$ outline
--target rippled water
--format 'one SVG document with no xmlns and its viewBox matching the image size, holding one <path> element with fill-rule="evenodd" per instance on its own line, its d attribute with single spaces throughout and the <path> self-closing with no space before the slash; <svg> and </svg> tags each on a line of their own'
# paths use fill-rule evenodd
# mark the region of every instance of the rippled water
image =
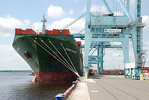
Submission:
<svg viewBox="0 0 149 100">
<path fill-rule="evenodd" d="M 63 93 L 71 86 L 71 82 L 70 84 L 60 84 L 62 85 L 54 84 L 39 84 L 39 83 L 34 84 L 30 81 L 32 80 L 34 76 L 29 76 L 30 72 L 0 72 L 0 100 L 55 100 L 55 95 L 59 93 Z"/>
</svg>

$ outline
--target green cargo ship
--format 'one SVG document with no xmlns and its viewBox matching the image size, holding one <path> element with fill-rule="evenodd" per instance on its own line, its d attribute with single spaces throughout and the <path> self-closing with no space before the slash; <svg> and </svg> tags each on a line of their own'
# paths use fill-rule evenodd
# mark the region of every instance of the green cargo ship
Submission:
<svg viewBox="0 0 149 100">
<path fill-rule="evenodd" d="M 80 42 L 76 42 L 72 34 L 71 36 L 70 33 L 68 29 L 60 30 L 55 29 L 51 30 L 45 30 L 44 27 L 44 23 L 43 25 L 43 29 L 42 33 L 38 34 L 33 30 L 31 29 L 21 30 L 23 29 L 15 29 L 15 37 L 13 43 L 13 47 L 18 53 L 29 65 L 33 71 L 35 75 L 34 79 L 31 81 L 36 82 L 40 82 L 57 83 L 71 82 L 75 80 L 76 80 L 76 78 L 83 74 L 82 54 L 81 50 L 80 49 L 81 44 Z"/>
</svg>

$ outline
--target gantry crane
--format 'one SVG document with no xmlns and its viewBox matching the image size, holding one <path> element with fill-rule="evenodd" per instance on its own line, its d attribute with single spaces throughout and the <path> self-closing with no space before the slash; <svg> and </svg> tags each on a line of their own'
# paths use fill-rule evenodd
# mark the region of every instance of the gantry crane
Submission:
<svg viewBox="0 0 149 100">
<path fill-rule="evenodd" d="M 129 8 L 130 6 L 130 0 L 118 0 L 116 1 L 120 2 L 122 8 L 124 12 L 124 15 L 120 16 L 115 16 L 114 14 L 108 5 L 108 1 L 107 3 L 106 0 L 103 0 L 104 3 L 109 12 L 108 14 L 94 14 L 90 12 L 92 2 L 91 1 L 93 0 L 87 0 L 86 20 L 85 25 L 85 42 L 84 61 L 84 69 L 85 73 L 88 73 L 88 68 L 89 64 L 94 64 L 94 63 L 98 65 L 98 68 L 96 69 L 99 69 L 99 62 L 100 64 L 100 74 L 103 74 L 103 58 L 104 54 L 103 52 L 104 48 L 108 47 L 115 48 L 121 48 L 123 49 L 125 68 L 125 76 L 126 78 L 139 79 L 140 77 L 140 72 L 139 68 L 141 68 L 143 64 L 142 57 L 142 56 L 144 53 L 142 47 L 143 47 L 142 42 L 142 30 L 144 26 L 143 22 L 142 24 L 141 9 L 141 0 L 136 0 L 136 5 L 135 7 L 136 11 L 136 15 L 134 19 L 132 17 L 130 14 Z M 133 44 L 133 49 L 135 60 L 135 66 L 129 66 L 130 61 L 129 60 L 129 39 L 131 39 Z M 120 42 L 123 44 L 121 45 L 111 45 L 110 42 Z M 92 54 L 91 52 L 94 47 L 94 51 L 97 51 L 97 56 L 92 56 Z M 81 34 L 80 37 L 83 37 Z"/>
</svg>

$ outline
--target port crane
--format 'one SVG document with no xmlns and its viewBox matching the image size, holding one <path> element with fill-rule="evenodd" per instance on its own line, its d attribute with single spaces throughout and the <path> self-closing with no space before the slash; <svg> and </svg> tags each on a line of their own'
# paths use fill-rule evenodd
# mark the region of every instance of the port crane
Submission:
<svg viewBox="0 0 149 100">
<path fill-rule="evenodd" d="M 103 74 L 103 63 L 104 49 L 107 48 L 122 48 L 124 57 L 124 61 L 125 77 L 128 78 L 135 79 L 139 79 L 141 73 L 140 68 L 144 66 L 145 60 L 145 50 L 143 50 L 143 41 L 142 36 L 143 38 L 143 33 L 142 31 L 145 25 L 142 23 L 141 10 L 141 0 L 135 0 L 136 5 L 135 6 L 135 16 L 134 20 L 130 13 L 130 0 L 117 0 L 120 4 L 124 12 L 124 14 L 118 16 L 113 13 L 115 12 L 111 10 L 106 0 L 102 0 L 105 5 L 109 13 L 103 14 L 93 13 L 91 12 L 91 8 L 92 0 L 87 0 L 85 28 L 85 34 L 81 34 L 77 33 L 78 34 L 73 34 L 75 38 L 79 38 L 83 40 L 85 40 L 85 44 L 81 47 L 85 48 L 84 53 L 84 70 L 85 74 L 87 74 L 89 69 L 89 65 L 92 64 L 97 64 L 97 72 L 100 72 L 100 74 Z M 133 49 L 134 56 L 135 62 L 134 66 L 130 65 L 129 54 L 129 44 L 130 40 L 132 41 Z M 73 24 L 81 18 L 84 17 L 84 14 L 66 26 L 65 28 L 68 27 Z M 121 45 L 112 45 L 111 42 L 121 42 Z M 93 57 L 93 53 L 95 53 L 96 51 L 96 56 L 94 55 Z M 100 69 L 99 71 L 99 67 L 100 65 Z"/>
<path fill-rule="evenodd" d="M 103 52 L 104 48 L 110 46 L 108 47 L 117 48 L 122 48 L 124 57 L 125 69 L 125 77 L 128 78 L 135 79 L 139 79 L 140 77 L 140 73 L 141 73 L 140 69 L 144 63 L 142 59 L 144 53 L 143 49 L 143 45 L 142 34 L 143 36 L 142 29 L 143 29 L 145 25 L 142 23 L 141 10 L 141 0 L 135 0 L 136 4 L 135 8 L 136 10 L 136 15 L 134 19 L 132 17 L 130 13 L 130 0 L 117 0 L 121 5 L 122 10 L 123 8 L 124 14 L 125 15 L 118 16 L 114 15 L 114 13 L 110 8 L 107 1 L 105 0 L 103 0 L 104 3 L 106 7 L 109 12 L 108 14 L 95 14 L 91 13 L 91 8 L 92 0 L 87 0 L 86 18 L 85 27 L 85 37 L 84 35 L 85 41 L 84 60 L 84 69 L 85 73 L 88 73 L 88 67 L 90 63 L 96 63 L 98 66 L 97 70 L 98 68 L 99 70 L 99 62 L 100 64 L 100 74 L 103 74 L 103 56 L 104 56 Z M 129 58 L 129 38 L 132 42 L 133 46 L 134 57 L 135 61 L 135 66 L 129 66 L 130 63 Z M 94 47 L 96 52 L 97 50 L 97 55 L 95 56 L 89 55 L 91 51 Z M 121 42 L 122 44 L 123 45 L 113 46 L 110 43 L 110 42 Z M 95 59 L 94 60 L 94 61 L 91 60 Z"/>
</svg>

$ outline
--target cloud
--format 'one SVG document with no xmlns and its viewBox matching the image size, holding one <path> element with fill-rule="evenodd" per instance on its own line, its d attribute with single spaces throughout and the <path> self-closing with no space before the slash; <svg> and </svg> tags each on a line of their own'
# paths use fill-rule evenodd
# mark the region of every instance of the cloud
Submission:
<svg viewBox="0 0 149 100">
<path fill-rule="evenodd" d="M 114 68 L 115 65 L 115 68 L 119 68 L 118 67 L 120 61 L 120 68 L 123 69 L 124 67 L 124 65 L 123 60 L 124 62 L 123 50 L 113 49 L 105 49 L 104 63 L 104 67 L 105 69 L 109 69 Z M 149 40 L 148 42 L 144 42 L 144 46 L 143 47 L 144 49 L 142 50 L 147 50 L 146 55 L 146 62 L 145 67 L 148 67 L 149 65 Z M 134 55 L 133 51 L 132 42 L 130 42 L 129 49 L 130 49 L 129 52 L 130 61 L 131 63 L 134 62 Z M 120 59 L 118 55 L 120 54 Z"/>
<path fill-rule="evenodd" d="M 63 19 L 58 21 L 54 21 L 54 22 L 46 28 L 50 29 L 61 29 L 62 28 L 71 22 L 75 20 L 74 18 L 65 18 Z M 77 22 L 71 26 L 69 27 L 70 31 L 72 34 L 75 33 L 79 32 L 80 30 L 84 29 L 85 23 L 85 19 L 81 18 L 83 19 L 81 19 Z"/>
<path fill-rule="evenodd" d="M 29 20 L 25 20 L 22 22 L 26 25 L 24 26 L 29 26 L 30 25 L 30 21 Z"/>
<path fill-rule="evenodd" d="M 107 48 L 103 51 L 105 52 L 104 59 L 104 69 L 124 69 L 124 67 L 123 64 L 124 66 L 123 61 L 123 54 L 122 50 L 114 49 Z"/>
<path fill-rule="evenodd" d="M 92 5 L 91 8 L 91 12 L 100 12 L 100 10 L 99 6 L 95 5 Z"/>
<path fill-rule="evenodd" d="M 143 48 L 145 49 L 143 50 L 147 50 L 146 55 L 146 62 L 145 66 L 148 67 L 149 65 L 149 40 L 148 42 L 144 42 Z"/>
<path fill-rule="evenodd" d="M 143 40 L 145 41 L 149 41 L 148 36 L 149 38 L 148 30 L 149 32 L 149 16 L 148 15 L 144 15 L 143 17 L 142 15 L 142 20 L 145 25 L 145 27 L 143 29 Z"/>
<path fill-rule="evenodd" d="M 96 5 L 92 5 L 91 8 L 91 12 L 94 13 L 98 12 L 103 13 L 104 13 L 108 12 L 106 7 L 104 5 L 100 6 Z M 82 12 L 86 12 L 86 7 L 84 7 L 82 11 Z"/>
<path fill-rule="evenodd" d="M 130 4 L 133 4 L 134 5 L 136 0 L 130 0 Z"/>
<path fill-rule="evenodd" d="M 47 14 L 48 16 L 54 18 L 61 18 L 65 16 L 66 14 L 66 13 L 63 9 L 62 7 L 58 6 L 51 5 L 48 7 Z"/>
<path fill-rule="evenodd" d="M 144 30 L 148 31 L 149 29 L 149 16 L 145 15 L 143 17 L 142 15 L 142 20 L 145 25 L 146 25 L 144 29 Z"/>
<path fill-rule="evenodd" d="M 0 52 L 0 56 L 1 54 L 0 59 L 1 63 L 0 64 L 0 70 L 30 70 L 30 68 L 28 64 L 23 60 L 24 59 L 20 57 L 12 47 L 10 44 L 6 44 L 8 45 L 0 45 L 0 49 L 1 47 Z"/>
<path fill-rule="evenodd" d="M 37 31 L 41 31 L 42 29 L 42 22 L 36 22 L 34 23 L 30 26 L 34 29 L 33 30 Z"/>
<path fill-rule="evenodd" d="M 105 6 L 103 4 L 102 6 L 92 5 L 91 8 L 91 12 L 95 13 L 93 12 L 99 12 L 103 13 L 107 12 L 107 10 Z"/>
<path fill-rule="evenodd" d="M 124 13 L 120 12 L 116 12 L 115 10 L 114 15 L 115 16 L 124 16 Z"/>
<path fill-rule="evenodd" d="M 0 17 L 0 22 L 2 27 L 6 28 L 10 28 L 10 29 L 14 28 L 15 25 L 17 27 L 22 25 L 22 22 L 21 21 L 14 18 L 10 16 L 5 16 L 7 17 Z"/>
<path fill-rule="evenodd" d="M 9 14 L 8 16 L 4 17 L 0 17 L 0 36 L 7 37 L 13 36 L 12 35 L 14 32 L 15 28 L 23 28 L 29 25 L 31 23 L 29 22 L 31 21 L 27 20 L 22 21 L 10 16 Z"/>
</svg>

